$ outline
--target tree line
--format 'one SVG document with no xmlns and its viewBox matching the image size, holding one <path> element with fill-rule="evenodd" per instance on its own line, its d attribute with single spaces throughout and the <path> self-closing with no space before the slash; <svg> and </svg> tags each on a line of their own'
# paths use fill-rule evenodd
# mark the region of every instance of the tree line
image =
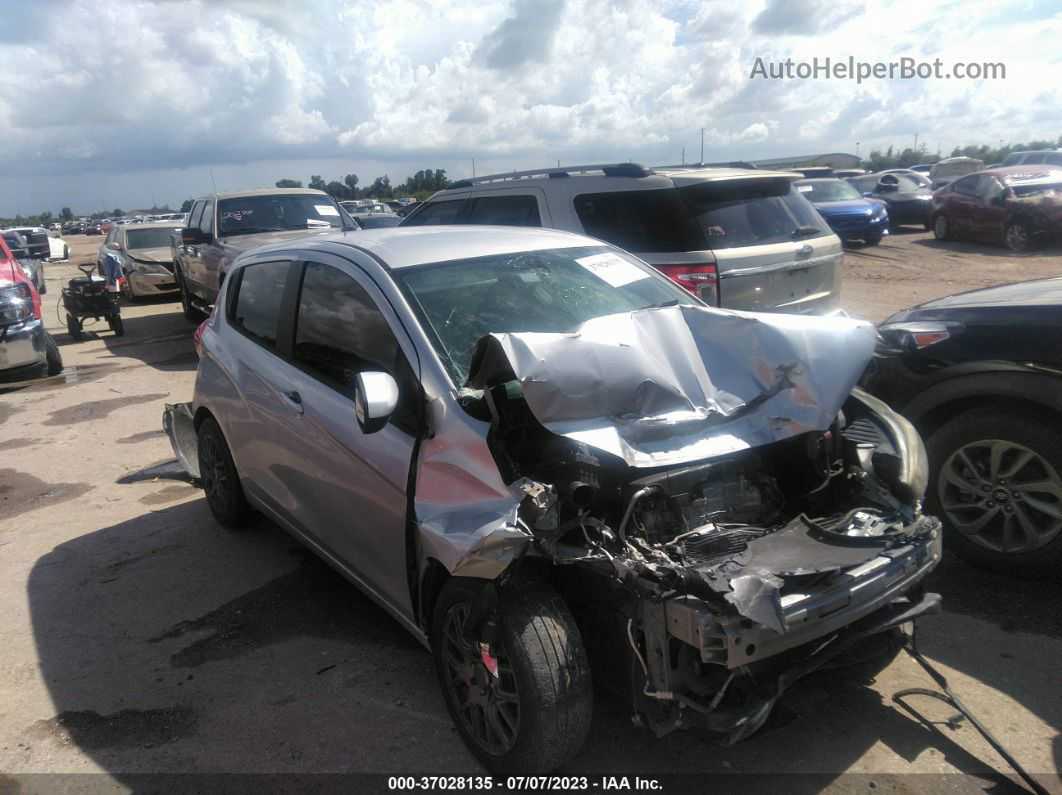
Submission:
<svg viewBox="0 0 1062 795">
<path fill-rule="evenodd" d="M 370 185 L 359 187 L 360 181 L 356 174 L 348 174 L 341 180 L 326 181 L 321 175 L 311 175 L 306 187 L 326 192 L 338 201 L 366 198 L 385 200 L 401 197 L 411 197 L 422 200 L 437 191 L 449 187 L 452 181 L 447 178 L 445 169 L 423 169 L 406 178 L 405 182 L 399 185 L 392 185 L 388 175 L 376 177 Z M 285 178 L 278 180 L 275 184 L 277 188 L 304 188 L 302 180 Z"/>
</svg>

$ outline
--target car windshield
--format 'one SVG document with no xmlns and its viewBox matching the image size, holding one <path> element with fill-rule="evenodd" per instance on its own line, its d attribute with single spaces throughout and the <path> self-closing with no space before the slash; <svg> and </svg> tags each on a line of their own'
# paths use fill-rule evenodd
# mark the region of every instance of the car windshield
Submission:
<svg viewBox="0 0 1062 795">
<path fill-rule="evenodd" d="M 823 180 L 800 181 L 795 184 L 796 190 L 813 203 L 819 203 L 858 200 L 862 198 L 861 194 L 849 184 L 839 179 Z"/>
<path fill-rule="evenodd" d="M 477 341 L 488 333 L 523 332 L 570 332 L 591 318 L 654 306 L 682 304 L 699 305 L 697 300 L 648 266 L 625 253 L 605 247 L 579 247 L 497 255 L 397 269 L 394 276 L 430 338 L 434 348 L 457 386 L 465 384 L 471 356 Z"/>
<path fill-rule="evenodd" d="M 1010 185 L 1016 197 L 1025 197 L 1036 196 L 1053 192 L 1062 195 L 1062 180 L 1050 181 L 1046 181 L 1012 184 Z"/>
<path fill-rule="evenodd" d="M 679 192 L 704 231 L 711 249 L 724 249 L 773 244 L 829 235 L 831 231 L 821 216 L 801 193 L 791 190 L 789 179 L 757 179 L 728 182 L 706 182 L 680 188 Z"/>
<path fill-rule="evenodd" d="M 219 201 L 220 236 L 245 234 L 266 231 L 280 231 L 311 228 L 346 227 L 338 206 L 331 197 L 313 194 L 266 194 L 223 199 Z"/>
<path fill-rule="evenodd" d="M 155 227 L 153 228 L 129 229 L 125 232 L 126 248 L 132 250 L 136 249 L 169 248 L 171 235 L 177 227 Z"/>
</svg>

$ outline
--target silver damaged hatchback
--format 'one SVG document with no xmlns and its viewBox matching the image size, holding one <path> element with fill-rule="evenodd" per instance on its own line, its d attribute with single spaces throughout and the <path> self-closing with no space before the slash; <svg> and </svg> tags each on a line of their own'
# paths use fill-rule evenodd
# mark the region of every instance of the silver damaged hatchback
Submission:
<svg viewBox="0 0 1062 795">
<path fill-rule="evenodd" d="M 167 407 L 164 420 L 179 460 L 205 489 L 208 506 L 221 524 L 237 527 L 263 514 L 295 535 L 371 597 L 430 649 L 450 714 L 471 752 L 492 771 L 548 772 L 578 752 L 590 728 L 593 681 L 626 700 L 642 723 L 661 735 L 681 726 L 701 726 L 739 740 L 758 730 L 785 689 L 803 675 L 828 666 L 886 664 L 900 647 L 900 625 L 940 606 L 919 584 L 941 557 L 940 523 L 920 512 L 927 471 L 923 446 L 909 422 L 854 386 L 874 350 L 874 327 L 851 319 L 748 313 L 710 308 L 634 256 L 587 237 L 545 229 L 447 226 L 374 230 L 300 240 L 250 251 L 234 262 L 211 317 L 196 333 L 200 359 L 193 402 Z"/>
</svg>

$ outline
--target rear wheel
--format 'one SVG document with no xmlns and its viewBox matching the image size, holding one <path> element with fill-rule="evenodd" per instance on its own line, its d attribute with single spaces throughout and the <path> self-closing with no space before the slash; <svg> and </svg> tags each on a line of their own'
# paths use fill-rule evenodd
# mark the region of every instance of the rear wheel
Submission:
<svg viewBox="0 0 1062 795">
<path fill-rule="evenodd" d="M 984 566 L 1021 573 L 1050 570 L 1062 563 L 1062 434 L 1057 425 L 1042 418 L 986 408 L 962 414 L 945 423 L 926 440 L 930 463 L 930 484 L 927 493 L 927 509 L 944 520 L 948 545 L 960 555 Z"/>
<path fill-rule="evenodd" d="M 952 233 L 949 219 L 944 214 L 937 214 L 933 220 L 933 228 L 934 236 L 937 240 L 944 241 L 951 239 Z"/>
<path fill-rule="evenodd" d="M 59 374 L 63 368 L 62 358 L 57 344 L 54 339 L 50 334 L 45 334 L 45 349 L 47 369 L 47 375 L 51 376 Z"/>
<path fill-rule="evenodd" d="M 229 528 L 243 527 L 255 519 L 255 513 L 247 501 L 230 451 L 219 425 L 213 418 L 207 418 L 200 427 L 197 435 L 200 476 L 211 513 L 220 524 Z"/>
<path fill-rule="evenodd" d="M 567 606 L 556 592 L 538 580 L 522 579 L 511 582 L 500 591 L 501 632 L 499 642 L 491 649 L 497 664 L 497 677 L 492 674 L 475 638 L 465 638 L 465 623 L 484 582 L 455 577 L 446 583 L 436 604 L 433 620 L 432 646 L 436 670 L 451 717 L 468 748 L 487 768 L 498 773 L 545 773 L 564 763 L 581 749 L 589 730 L 593 701 L 589 667 L 582 639 Z"/>
</svg>

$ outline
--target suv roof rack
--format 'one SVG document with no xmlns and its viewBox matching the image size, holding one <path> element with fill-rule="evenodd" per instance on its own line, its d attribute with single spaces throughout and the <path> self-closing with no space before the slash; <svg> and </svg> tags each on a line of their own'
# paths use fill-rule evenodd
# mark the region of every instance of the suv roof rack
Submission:
<svg viewBox="0 0 1062 795">
<path fill-rule="evenodd" d="M 600 172 L 607 176 L 640 178 L 649 176 L 655 173 L 652 169 L 638 163 L 627 162 L 621 163 L 592 164 L 550 168 L 543 168 L 487 175 L 459 180 L 450 185 L 450 189 L 470 187 L 474 185 L 489 182 L 533 178 L 537 177 L 564 178 L 577 174 Z"/>
<path fill-rule="evenodd" d="M 758 167 L 751 163 L 746 161 L 725 161 L 727 162 L 689 163 L 656 166 L 656 168 L 672 170 L 710 168 L 758 169 Z"/>
</svg>

